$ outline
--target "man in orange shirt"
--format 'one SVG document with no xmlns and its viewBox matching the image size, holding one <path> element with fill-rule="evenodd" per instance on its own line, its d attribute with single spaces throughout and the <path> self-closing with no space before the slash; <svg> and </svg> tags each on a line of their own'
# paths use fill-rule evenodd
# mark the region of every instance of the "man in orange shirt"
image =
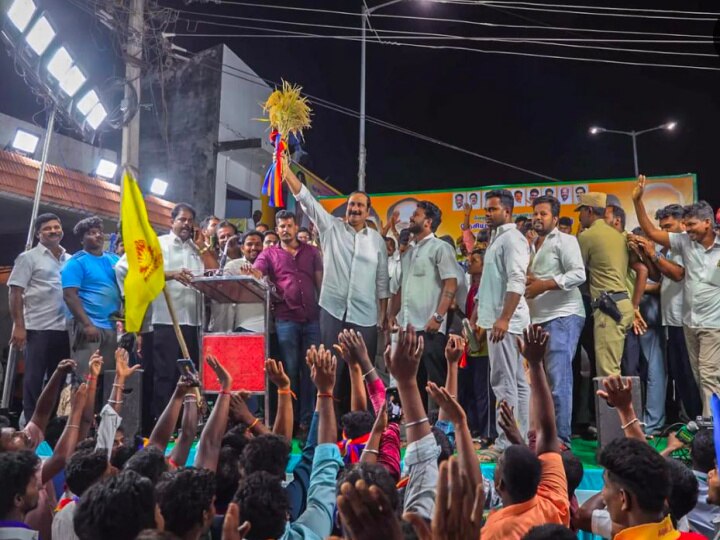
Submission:
<svg viewBox="0 0 720 540">
<path fill-rule="evenodd" d="M 522 442 L 516 427 L 505 422 L 501 423 L 510 441 L 518 443 L 510 445 L 498 460 L 495 471 L 495 487 L 503 502 L 503 508 L 491 514 L 482 530 L 482 540 L 519 540 L 535 526 L 551 523 L 569 526 L 569 503 L 566 478 L 561 455 L 555 420 L 553 400 L 546 377 L 543 364 L 548 335 L 539 324 L 526 329 L 524 333 L 525 342 L 523 354 L 530 366 L 531 406 L 537 428 L 536 452 L 534 453 Z"/>
<path fill-rule="evenodd" d="M 635 439 L 625 438 L 614 440 L 606 446 L 600 457 L 600 463 L 605 469 L 602 496 L 613 523 L 624 528 L 614 536 L 614 540 L 652 539 L 657 540 L 701 540 L 705 536 L 691 532 L 680 532 L 675 529 L 667 509 L 667 500 L 671 493 L 672 485 L 669 467 L 664 457 L 644 441 Z"/>
</svg>

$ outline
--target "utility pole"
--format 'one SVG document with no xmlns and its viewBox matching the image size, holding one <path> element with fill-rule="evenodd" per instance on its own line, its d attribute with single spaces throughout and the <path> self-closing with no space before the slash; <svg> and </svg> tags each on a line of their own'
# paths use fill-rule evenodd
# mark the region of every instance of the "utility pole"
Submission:
<svg viewBox="0 0 720 540">
<path fill-rule="evenodd" d="M 131 6 L 128 24 L 128 39 L 126 47 L 126 79 L 128 84 L 132 86 L 137 97 L 138 108 L 132 119 L 122 128 L 121 166 L 128 166 L 133 167 L 135 171 L 139 170 L 140 117 L 139 108 L 141 89 L 141 78 L 142 46 L 144 31 L 144 0 L 130 0 Z M 132 98 L 132 91 L 126 85 L 124 105 L 127 107 L 131 106 Z"/>
</svg>

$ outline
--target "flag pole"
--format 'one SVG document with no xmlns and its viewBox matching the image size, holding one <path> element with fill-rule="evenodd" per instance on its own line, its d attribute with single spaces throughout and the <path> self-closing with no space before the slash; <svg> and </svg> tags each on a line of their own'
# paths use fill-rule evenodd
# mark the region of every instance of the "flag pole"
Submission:
<svg viewBox="0 0 720 540">
<path fill-rule="evenodd" d="M 187 359 L 191 359 L 188 348 L 180 328 L 174 307 L 170 296 L 166 286 L 163 290 L 164 297 L 166 301 L 168 309 L 172 322 L 173 327 L 183 355 L 183 358 Z"/>
<path fill-rule="evenodd" d="M 171 319 L 173 328 L 175 332 L 184 359 L 192 360 L 188 348 L 180 327 L 174 307 L 169 293 L 166 286 L 163 289 L 163 293 Z M 199 386 L 195 387 L 194 390 L 195 395 L 198 402 L 198 407 L 202 406 L 202 398 Z M 203 359 L 199 359 L 200 363 Z"/>
</svg>

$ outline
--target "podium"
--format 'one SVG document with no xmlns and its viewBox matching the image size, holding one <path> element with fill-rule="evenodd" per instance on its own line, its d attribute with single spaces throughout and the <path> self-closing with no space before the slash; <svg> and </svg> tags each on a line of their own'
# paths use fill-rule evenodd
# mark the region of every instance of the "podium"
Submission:
<svg viewBox="0 0 720 540">
<path fill-rule="evenodd" d="M 200 375 L 203 391 L 207 393 L 218 393 L 220 389 L 214 373 L 206 364 L 206 354 L 213 354 L 219 357 L 225 367 L 233 377 L 233 390 L 246 389 L 257 395 L 264 395 L 266 425 L 269 421 L 269 406 L 268 379 L 264 369 L 264 361 L 269 357 L 270 331 L 270 311 L 271 301 L 278 298 L 272 283 L 257 279 L 253 276 L 239 275 L 221 275 L 195 278 L 191 281 L 191 286 L 203 294 L 202 311 L 202 333 Z M 231 331 L 221 332 L 209 332 L 206 318 L 205 297 L 221 305 L 234 304 L 260 304 L 264 306 L 264 331 L 260 333 L 244 333 Z"/>
</svg>

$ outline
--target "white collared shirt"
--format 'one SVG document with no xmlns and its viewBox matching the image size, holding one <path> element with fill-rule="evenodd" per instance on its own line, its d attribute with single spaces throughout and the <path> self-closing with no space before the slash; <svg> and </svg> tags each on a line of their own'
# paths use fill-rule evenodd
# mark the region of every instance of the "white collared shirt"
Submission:
<svg viewBox="0 0 720 540">
<path fill-rule="evenodd" d="M 412 243 L 401 259 L 401 307 L 398 316 L 398 321 L 401 327 L 406 327 L 409 323 L 415 330 L 422 331 L 435 312 L 440 301 L 443 287 L 443 280 L 448 279 L 462 277 L 459 267 L 455 259 L 455 255 L 449 244 L 439 239 L 432 233 L 416 243 Z M 446 333 L 447 318 L 440 325 L 439 333 Z"/>
<path fill-rule="evenodd" d="M 295 197 L 304 211 L 318 229 L 322 248 L 324 269 L 319 305 L 335 318 L 350 323 L 368 327 L 375 326 L 378 321 L 377 300 L 390 298 L 387 253 L 385 243 L 381 235 L 376 231 L 367 227 L 357 232 L 351 226 L 327 212 L 303 184 L 299 193 Z"/>
<path fill-rule="evenodd" d="M 183 241 L 171 231 L 169 234 L 159 236 L 158 239 L 162 252 L 165 272 L 186 269 L 190 270 L 196 277 L 203 276 L 204 266 L 196 246 L 191 240 Z M 175 280 L 169 280 L 164 284 L 171 298 L 179 325 L 198 326 L 200 323 L 199 311 L 200 303 L 200 292 L 193 288 L 186 286 Z M 156 297 L 152 304 L 152 324 L 171 325 L 172 321 L 163 292 Z M 122 292 L 124 289 L 124 280 L 128 270 L 127 258 L 124 254 L 115 266 L 116 276 Z"/>
<path fill-rule="evenodd" d="M 60 247 L 62 253 L 58 259 L 45 245 L 39 244 L 37 246 L 19 255 L 16 259 L 7 284 L 23 288 L 25 328 L 29 330 L 66 330 L 66 313 L 64 309 L 63 293 L 60 270 L 66 261 L 70 258 L 64 248 Z"/>
<path fill-rule="evenodd" d="M 685 279 L 678 282 L 674 281 L 667 276 L 663 276 L 661 282 L 661 291 L 660 298 L 661 302 L 662 322 L 663 326 L 682 327 L 683 323 L 683 310 Z M 681 255 L 669 250 L 663 257 L 683 267 L 683 259 Z M 664 255 L 660 254 L 658 256 Z"/>
<path fill-rule="evenodd" d="M 477 311 L 477 326 L 486 329 L 491 329 L 501 314 L 504 306 L 506 292 L 516 293 L 520 295 L 520 301 L 510 321 L 509 332 L 520 335 L 530 322 L 529 308 L 524 297 L 527 270 L 530 257 L 530 249 L 526 239 L 513 222 L 499 227 L 491 234 L 491 240 L 484 257 L 484 268 L 476 299 Z"/>
<path fill-rule="evenodd" d="M 585 312 L 580 291 L 578 287 L 585 282 L 586 272 L 578 242 L 575 237 L 561 232 L 556 227 L 546 237 L 540 248 L 534 253 L 530 266 L 531 273 L 538 279 L 553 279 L 560 289 L 547 291 L 528 301 L 532 323 L 539 324 L 555 319 L 572 315 L 585 316 Z"/>
<path fill-rule="evenodd" d="M 692 241 L 686 233 L 669 233 L 670 247 L 681 256 L 685 267 L 684 310 L 683 325 L 693 328 L 720 328 L 720 238 L 716 234 L 713 245 L 707 250 L 700 243 Z"/>
<path fill-rule="evenodd" d="M 390 294 L 394 295 L 399 290 L 401 283 L 401 255 L 400 255 L 399 249 L 394 252 L 392 256 L 388 258 L 389 287 Z"/>
</svg>

